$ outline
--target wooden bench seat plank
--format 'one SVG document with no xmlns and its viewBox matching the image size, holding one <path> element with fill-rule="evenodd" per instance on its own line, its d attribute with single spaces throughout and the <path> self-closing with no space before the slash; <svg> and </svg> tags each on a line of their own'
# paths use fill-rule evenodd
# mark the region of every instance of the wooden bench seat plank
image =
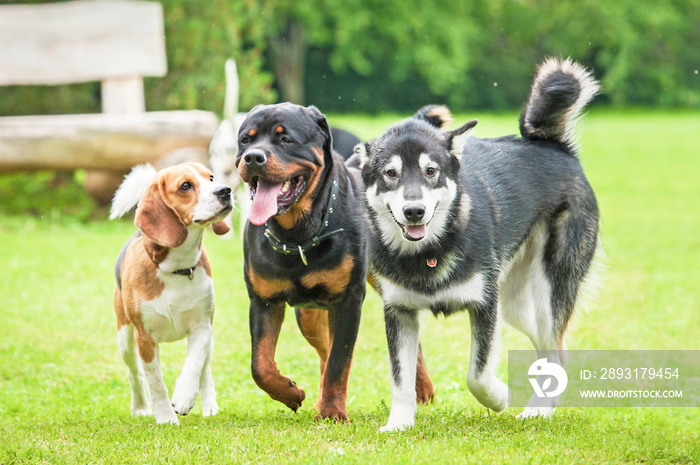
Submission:
<svg viewBox="0 0 700 465">
<path fill-rule="evenodd" d="M 111 78 L 130 78 L 136 76 L 165 76 L 167 69 L 162 6 L 157 2 L 137 2 L 125 0 L 102 0 L 28 5 L 0 5 L 0 85 L 53 85 L 95 81 Z"/>
</svg>

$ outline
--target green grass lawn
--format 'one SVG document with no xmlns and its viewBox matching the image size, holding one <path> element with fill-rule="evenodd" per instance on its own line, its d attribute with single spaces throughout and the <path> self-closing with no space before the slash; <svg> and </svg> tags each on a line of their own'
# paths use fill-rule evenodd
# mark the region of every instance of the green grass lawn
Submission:
<svg viewBox="0 0 700 465">
<path fill-rule="evenodd" d="M 318 362 L 314 351 L 300 336 L 290 310 L 277 349 L 278 367 L 307 391 L 307 401 L 296 415 L 258 389 L 251 378 L 249 366 L 248 300 L 242 276 L 242 244 L 237 237 L 225 241 L 210 234 L 204 239 L 211 256 L 216 290 L 215 349 L 212 367 L 221 413 L 205 420 L 197 407 L 176 427 L 155 425 L 153 418 L 132 418 L 129 414 L 129 392 L 126 370 L 117 352 L 112 302 L 114 257 L 135 228 L 130 222 L 69 221 L 42 205 L 33 214 L 7 213 L 17 201 L 0 180 L 0 259 L 0 323 L 0 463 L 593 463 L 700 463 L 700 410 L 691 408 L 560 408 L 552 419 L 519 421 L 515 407 L 498 416 L 479 405 L 469 393 L 465 383 L 469 354 L 469 324 L 467 315 L 437 320 L 425 315 L 422 340 L 429 369 L 438 390 L 438 403 L 419 409 L 415 428 L 403 433 L 379 434 L 376 430 L 386 422 L 391 401 L 388 362 L 380 298 L 371 290 L 366 300 L 350 380 L 348 404 L 351 425 L 314 421 L 313 401 L 318 393 Z M 700 130 L 700 113 L 592 112 L 582 124 L 582 161 L 600 202 L 607 271 L 604 286 L 592 308 L 576 314 L 568 345 L 573 349 L 700 349 Z M 475 136 L 487 137 L 517 132 L 517 114 L 458 115 L 456 124 L 479 116 Z M 330 116 L 330 122 L 367 138 L 375 137 L 398 117 Z M 183 341 L 161 346 L 165 380 L 171 389 L 184 360 L 187 345 Z M 501 377 L 506 378 L 506 349 L 530 349 L 526 337 L 509 328 L 504 329 Z"/>
</svg>

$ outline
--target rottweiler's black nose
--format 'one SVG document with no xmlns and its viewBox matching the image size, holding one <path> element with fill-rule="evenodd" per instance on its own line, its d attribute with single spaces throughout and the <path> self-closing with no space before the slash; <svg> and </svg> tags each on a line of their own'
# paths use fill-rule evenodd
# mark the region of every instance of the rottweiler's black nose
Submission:
<svg viewBox="0 0 700 465">
<path fill-rule="evenodd" d="M 265 165 L 267 161 L 267 154 L 263 150 L 257 149 L 252 149 L 245 153 L 243 158 L 245 164 L 251 168 L 257 168 L 261 167 Z"/>
<path fill-rule="evenodd" d="M 421 204 L 408 204 L 403 208 L 403 212 L 405 217 L 407 221 L 412 222 L 418 222 L 424 217 L 425 213 L 425 207 Z"/>
</svg>

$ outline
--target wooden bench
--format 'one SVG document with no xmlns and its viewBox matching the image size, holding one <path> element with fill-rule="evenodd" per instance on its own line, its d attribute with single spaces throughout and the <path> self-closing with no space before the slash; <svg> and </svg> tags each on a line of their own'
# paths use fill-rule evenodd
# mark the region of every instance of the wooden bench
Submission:
<svg viewBox="0 0 700 465">
<path fill-rule="evenodd" d="M 54 85 L 101 81 L 102 114 L 56 115 L 0 117 L 0 172 L 43 169 L 62 170 L 89 169 L 85 188 L 94 196 L 110 198 L 124 173 L 137 163 L 156 162 L 183 147 L 206 152 L 211 137 L 218 125 L 218 118 L 214 113 L 195 110 L 146 112 L 143 85 L 143 76 L 162 77 L 167 71 L 163 17 L 161 3 L 125 0 L 102 0 L 98 1 L 74 1 L 62 3 L 0 6 L 0 86 L 15 85 Z"/>
</svg>

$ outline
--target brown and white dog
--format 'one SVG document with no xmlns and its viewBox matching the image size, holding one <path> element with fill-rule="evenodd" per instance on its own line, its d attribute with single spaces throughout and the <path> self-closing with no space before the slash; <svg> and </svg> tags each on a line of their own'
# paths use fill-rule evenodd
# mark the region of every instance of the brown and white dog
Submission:
<svg viewBox="0 0 700 465">
<path fill-rule="evenodd" d="M 134 223 L 140 230 L 126 242 L 117 259 L 115 270 L 117 284 L 114 296 L 119 351 L 127 367 L 131 388 L 131 415 L 151 415 L 151 409 L 146 393 L 146 385 L 152 404 L 156 422 L 178 424 L 178 415 L 186 415 L 193 407 L 200 392 L 204 417 L 219 411 L 209 365 L 213 344 L 214 291 L 210 265 L 202 241 L 204 231 L 210 224 L 217 235 L 225 234 L 229 229 L 222 220 L 232 211 L 231 190 L 227 185 L 214 183 L 211 171 L 196 162 L 169 167 L 158 172 L 150 165 L 137 166 L 126 177 L 114 197 L 110 219 L 121 217 L 138 204 Z M 188 353 L 181 374 L 176 382 L 171 403 L 159 363 L 159 343 L 176 341 L 188 337 Z"/>
</svg>

